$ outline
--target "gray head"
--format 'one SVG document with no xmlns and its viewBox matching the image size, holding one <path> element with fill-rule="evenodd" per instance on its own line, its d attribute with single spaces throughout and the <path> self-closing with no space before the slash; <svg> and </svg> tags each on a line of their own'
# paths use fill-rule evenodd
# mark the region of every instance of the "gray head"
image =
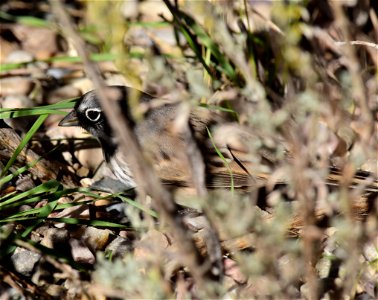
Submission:
<svg viewBox="0 0 378 300">
<path fill-rule="evenodd" d="M 86 130 L 99 140 L 104 150 L 104 153 L 108 155 L 115 151 L 116 147 L 113 137 L 112 130 L 103 112 L 96 94 L 96 90 L 92 90 L 82 95 L 76 103 L 74 108 L 65 118 L 60 121 L 59 126 L 79 126 Z M 108 95 L 108 97 L 120 106 L 127 105 L 127 87 L 121 86 L 110 86 L 105 89 Z M 128 115 L 125 116 L 127 119 Z"/>
</svg>

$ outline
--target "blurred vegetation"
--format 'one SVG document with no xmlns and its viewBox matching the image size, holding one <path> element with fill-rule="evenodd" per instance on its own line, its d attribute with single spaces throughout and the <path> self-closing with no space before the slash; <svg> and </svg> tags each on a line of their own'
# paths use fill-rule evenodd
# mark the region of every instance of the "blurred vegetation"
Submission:
<svg viewBox="0 0 378 300">
<path fill-rule="evenodd" d="M 191 204 L 205 212 L 221 240 L 226 261 L 235 261 L 238 277 L 226 267 L 223 281 L 205 278 L 201 289 L 192 282 L 190 272 L 182 263 L 174 241 L 170 241 L 169 230 L 155 212 L 122 195 L 98 192 L 78 186 L 67 188 L 57 180 L 37 180 L 35 188 L 20 193 L 15 187 L 17 176 L 27 172 L 37 164 L 38 159 L 21 165 L 16 159 L 25 146 L 38 139 L 35 132 L 47 129 L 41 125 L 48 115 L 59 114 L 75 105 L 72 100 L 25 109 L 0 109 L 0 119 L 39 116 L 22 138 L 20 145 L 8 161 L 1 158 L 0 199 L 0 275 L 7 279 L 0 286 L 0 293 L 6 293 L 12 287 L 17 295 L 51 297 L 102 299 L 106 297 L 118 299 L 196 298 L 353 299 L 374 299 L 378 296 L 377 192 L 367 193 L 363 184 L 349 190 L 354 175 L 364 174 L 363 170 L 377 174 L 378 62 L 378 25 L 376 1 L 238 1 L 176 1 L 164 0 L 160 3 L 163 13 L 158 20 L 146 21 L 140 8 L 142 1 L 95 1 L 81 2 L 67 1 L 66 5 L 88 47 L 94 61 L 111 61 L 129 85 L 160 95 L 188 91 L 184 100 L 195 106 L 214 107 L 232 113 L 237 122 L 251 131 L 255 137 L 250 146 L 257 170 L 271 173 L 272 180 L 260 189 L 241 194 L 227 190 L 213 191 L 204 199 L 193 197 Z M 62 223 L 72 230 L 88 226 L 110 229 L 115 237 L 124 229 L 133 234 L 134 249 L 120 258 L 103 251 L 97 252 L 97 262 L 91 265 L 77 263 L 66 253 L 39 245 L 31 236 L 38 228 Z M 4 24 L 21 24 L 29 26 L 44 26 L 61 33 L 51 14 L 49 4 L 39 1 L 24 10 L 5 2 L 0 18 Z M 58 214 L 68 207 L 86 205 L 105 198 L 129 203 L 126 213 L 130 217 L 126 223 L 108 219 L 63 217 Z M 50 266 L 44 271 L 50 274 L 52 282 L 15 276 L 9 258 L 16 248 L 26 245 L 43 256 Z M 0 66 L 2 79 L 35 62 L 77 64 L 81 59 L 69 52 L 69 41 L 65 41 L 67 53 L 23 63 L 4 63 Z M 329 190 L 326 185 L 331 168 L 340 168 L 341 181 Z M 43 158 L 53 160 L 56 152 L 62 151 L 62 140 L 42 154 Z M 63 286 L 58 294 L 37 290 L 50 284 Z M 287 183 L 283 189 L 272 189 L 276 178 L 283 178 Z M 265 166 L 262 152 L 269 152 L 274 165 Z M 73 201 L 63 202 L 58 200 L 68 196 Z"/>
</svg>

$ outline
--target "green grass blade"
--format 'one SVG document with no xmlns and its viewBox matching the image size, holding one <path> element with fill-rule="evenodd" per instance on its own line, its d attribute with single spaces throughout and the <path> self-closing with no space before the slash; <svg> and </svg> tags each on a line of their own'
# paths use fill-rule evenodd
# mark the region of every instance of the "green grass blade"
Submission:
<svg viewBox="0 0 378 300">
<path fill-rule="evenodd" d="M 22 193 L 16 195 L 11 198 L 4 201 L 3 202 L 1 198 L 0 200 L 0 211 L 6 207 L 12 204 L 22 200 L 27 197 L 26 201 L 34 198 L 31 196 L 36 196 L 42 194 L 46 192 L 54 193 L 61 185 L 58 181 L 54 180 L 51 180 L 49 181 L 29 190 Z"/>
<path fill-rule="evenodd" d="M 152 28 L 169 27 L 170 25 L 170 23 L 169 22 L 161 21 L 132 21 L 128 24 L 130 24 L 130 26 L 138 26 L 146 28 Z"/>
<path fill-rule="evenodd" d="M 38 27 L 52 27 L 52 23 L 43 19 L 31 16 L 14 16 L 5 12 L 1 11 L 0 12 L 0 17 L 9 21 L 17 22 L 17 23 L 29 26 Z"/>
<path fill-rule="evenodd" d="M 14 178 L 18 176 L 34 166 L 43 158 L 41 157 L 39 157 L 39 158 L 28 164 L 18 169 L 12 174 L 10 174 L 4 177 L 0 178 L 0 188 L 6 183 L 10 181 Z"/>
<path fill-rule="evenodd" d="M 214 142 L 213 137 L 209 129 L 210 128 L 207 128 L 207 132 L 211 142 L 217 154 L 221 159 L 223 162 L 225 166 L 229 172 L 231 180 L 231 187 L 230 187 L 232 194 L 234 191 L 234 181 L 232 169 L 230 167 L 227 161 L 223 155 L 217 147 Z"/>
<path fill-rule="evenodd" d="M 42 208 L 34 208 L 24 211 L 20 211 L 4 219 L 0 220 L 0 223 L 5 223 L 17 221 L 22 220 L 30 220 L 41 213 Z M 93 200 L 85 200 L 87 201 L 74 202 L 70 203 L 58 204 L 55 206 L 54 211 L 60 211 L 64 209 L 76 206 L 84 205 L 89 204 L 93 202 Z M 56 197 L 53 199 L 58 199 L 61 197 Z"/>
<path fill-rule="evenodd" d="M 32 108 L 18 108 L 0 109 L 0 119 L 4 119 L 21 117 L 37 115 L 54 114 L 61 114 L 63 115 L 68 113 L 65 111 L 59 111 L 62 109 L 70 109 L 74 107 L 77 98 L 70 99 L 64 100 L 57 103 L 45 106 L 41 106 Z"/>
<path fill-rule="evenodd" d="M 90 220 L 74 218 L 65 217 L 63 218 L 47 218 L 46 220 L 59 223 L 64 223 L 74 225 L 87 225 L 99 227 L 121 228 L 125 229 L 130 227 L 125 225 L 107 221 L 99 220 Z"/>
<path fill-rule="evenodd" d="M 158 218 L 158 214 L 153 210 L 149 209 L 145 207 L 141 204 L 135 201 L 123 196 L 119 195 L 118 198 L 119 198 L 124 202 L 128 203 L 128 204 L 133 206 L 148 214 L 153 217 Z"/>
<path fill-rule="evenodd" d="M 13 110 L 5 111 L 0 111 L 0 119 L 8 119 L 21 117 L 32 116 L 48 115 L 53 114 L 65 115 L 68 113 L 65 111 L 56 110 L 48 109 L 11 109 Z"/>
</svg>

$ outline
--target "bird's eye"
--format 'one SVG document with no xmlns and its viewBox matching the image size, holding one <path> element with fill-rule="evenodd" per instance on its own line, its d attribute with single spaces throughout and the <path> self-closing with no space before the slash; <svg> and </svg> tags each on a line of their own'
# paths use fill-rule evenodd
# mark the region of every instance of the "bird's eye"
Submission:
<svg viewBox="0 0 378 300">
<path fill-rule="evenodd" d="M 101 116 L 101 110 L 97 108 L 90 108 L 92 109 L 87 109 L 85 113 L 87 118 L 88 119 L 93 122 L 95 122 L 99 120 Z"/>
</svg>

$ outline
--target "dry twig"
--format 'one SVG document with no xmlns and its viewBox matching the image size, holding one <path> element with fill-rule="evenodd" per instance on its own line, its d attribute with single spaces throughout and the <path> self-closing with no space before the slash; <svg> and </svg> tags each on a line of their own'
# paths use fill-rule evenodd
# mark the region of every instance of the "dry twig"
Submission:
<svg viewBox="0 0 378 300">
<path fill-rule="evenodd" d="M 171 194 L 164 188 L 155 174 L 152 167 L 146 163 L 139 145 L 134 134 L 124 118 L 118 106 L 113 104 L 108 94 L 105 90 L 105 85 L 97 65 L 93 63 L 90 59 L 84 42 L 78 33 L 60 1 L 50 0 L 54 14 L 59 21 L 67 37 L 71 39 L 83 62 L 84 68 L 86 73 L 97 89 L 100 102 L 105 114 L 108 118 L 118 140 L 121 148 L 126 155 L 126 159 L 131 168 L 138 186 L 137 189 L 140 194 L 149 194 L 153 199 L 155 208 L 165 220 L 168 224 L 175 237 L 180 248 L 181 257 L 184 265 L 188 266 L 197 284 L 201 287 L 205 287 L 204 282 L 208 280 L 210 275 L 209 270 L 210 266 L 203 261 L 203 259 L 191 238 L 184 225 L 182 218 L 178 213 L 178 208 Z"/>
</svg>

